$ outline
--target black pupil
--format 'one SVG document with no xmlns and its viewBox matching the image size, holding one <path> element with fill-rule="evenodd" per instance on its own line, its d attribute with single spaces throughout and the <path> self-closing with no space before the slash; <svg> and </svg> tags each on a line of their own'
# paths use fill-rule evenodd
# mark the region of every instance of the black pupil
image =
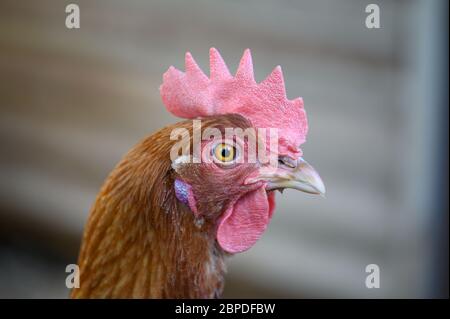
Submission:
<svg viewBox="0 0 450 319">
<path fill-rule="evenodd" d="M 230 152 L 228 148 L 223 148 L 221 153 L 222 157 L 227 158 L 228 158 L 228 157 L 230 154 Z"/>
</svg>

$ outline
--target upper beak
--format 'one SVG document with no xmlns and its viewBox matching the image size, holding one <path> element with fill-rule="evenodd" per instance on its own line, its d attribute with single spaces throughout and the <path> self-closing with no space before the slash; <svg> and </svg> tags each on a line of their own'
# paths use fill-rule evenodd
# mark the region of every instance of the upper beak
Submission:
<svg viewBox="0 0 450 319">
<path fill-rule="evenodd" d="M 262 169 L 258 179 L 261 180 L 265 180 L 267 183 L 266 189 L 271 190 L 289 188 L 296 189 L 307 193 L 314 194 L 324 195 L 326 191 L 324 183 L 315 169 L 302 158 L 295 160 L 288 158 L 280 158 L 278 167 L 272 167 L 268 169 Z"/>
</svg>

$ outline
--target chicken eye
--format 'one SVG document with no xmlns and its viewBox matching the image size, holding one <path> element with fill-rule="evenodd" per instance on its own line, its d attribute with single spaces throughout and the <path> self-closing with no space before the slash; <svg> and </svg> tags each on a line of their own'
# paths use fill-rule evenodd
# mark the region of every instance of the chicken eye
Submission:
<svg viewBox="0 0 450 319">
<path fill-rule="evenodd" d="M 233 161 L 236 157 L 236 148 L 233 146 L 225 143 L 221 143 L 217 145 L 216 145 L 214 149 L 214 157 L 219 161 L 223 163 L 229 163 Z"/>
</svg>

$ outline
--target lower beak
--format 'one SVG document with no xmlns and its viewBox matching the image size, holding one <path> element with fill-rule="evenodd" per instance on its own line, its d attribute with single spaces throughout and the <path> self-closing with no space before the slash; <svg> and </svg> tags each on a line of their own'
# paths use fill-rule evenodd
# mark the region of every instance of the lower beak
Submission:
<svg viewBox="0 0 450 319">
<path fill-rule="evenodd" d="M 299 160 L 280 160 L 278 167 L 274 168 L 274 167 L 262 169 L 258 180 L 265 180 L 267 183 L 266 189 L 269 191 L 278 189 L 282 191 L 283 189 L 288 188 L 296 189 L 308 193 L 313 194 L 324 195 L 326 191 L 324 183 L 315 169 L 302 158 L 297 159 Z"/>
</svg>

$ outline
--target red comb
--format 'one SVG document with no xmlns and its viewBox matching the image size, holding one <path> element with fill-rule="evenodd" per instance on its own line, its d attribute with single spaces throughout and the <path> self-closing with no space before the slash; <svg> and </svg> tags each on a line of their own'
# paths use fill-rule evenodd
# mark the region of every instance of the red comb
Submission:
<svg viewBox="0 0 450 319">
<path fill-rule="evenodd" d="M 163 76 L 163 83 L 160 88 L 161 96 L 164 103 L 169 111 L 176 116 L 189 119 L 221 114 L 236 113 L 246 117 L 257 128 L 278 128 L 279 144 L 279 152 L 297 158 L 300 154 L 299 146 L 305 141 L 308 128 L 307 120 L 302 98 L 287 100 L 281 67 L 277 66 L 265 80 L 258 84 L 254 79 L 252 59 L 249 49 L 245 50 L 235 76 L 231 75 L 224 61 L 219 53 L 215 48 L 210 48 L 210 79 L 205 75 L 193 58 L 190 53 L 186 53 L 185 62 L 185 72 L 180 71 L 171 66 Z"/>
</svg>

